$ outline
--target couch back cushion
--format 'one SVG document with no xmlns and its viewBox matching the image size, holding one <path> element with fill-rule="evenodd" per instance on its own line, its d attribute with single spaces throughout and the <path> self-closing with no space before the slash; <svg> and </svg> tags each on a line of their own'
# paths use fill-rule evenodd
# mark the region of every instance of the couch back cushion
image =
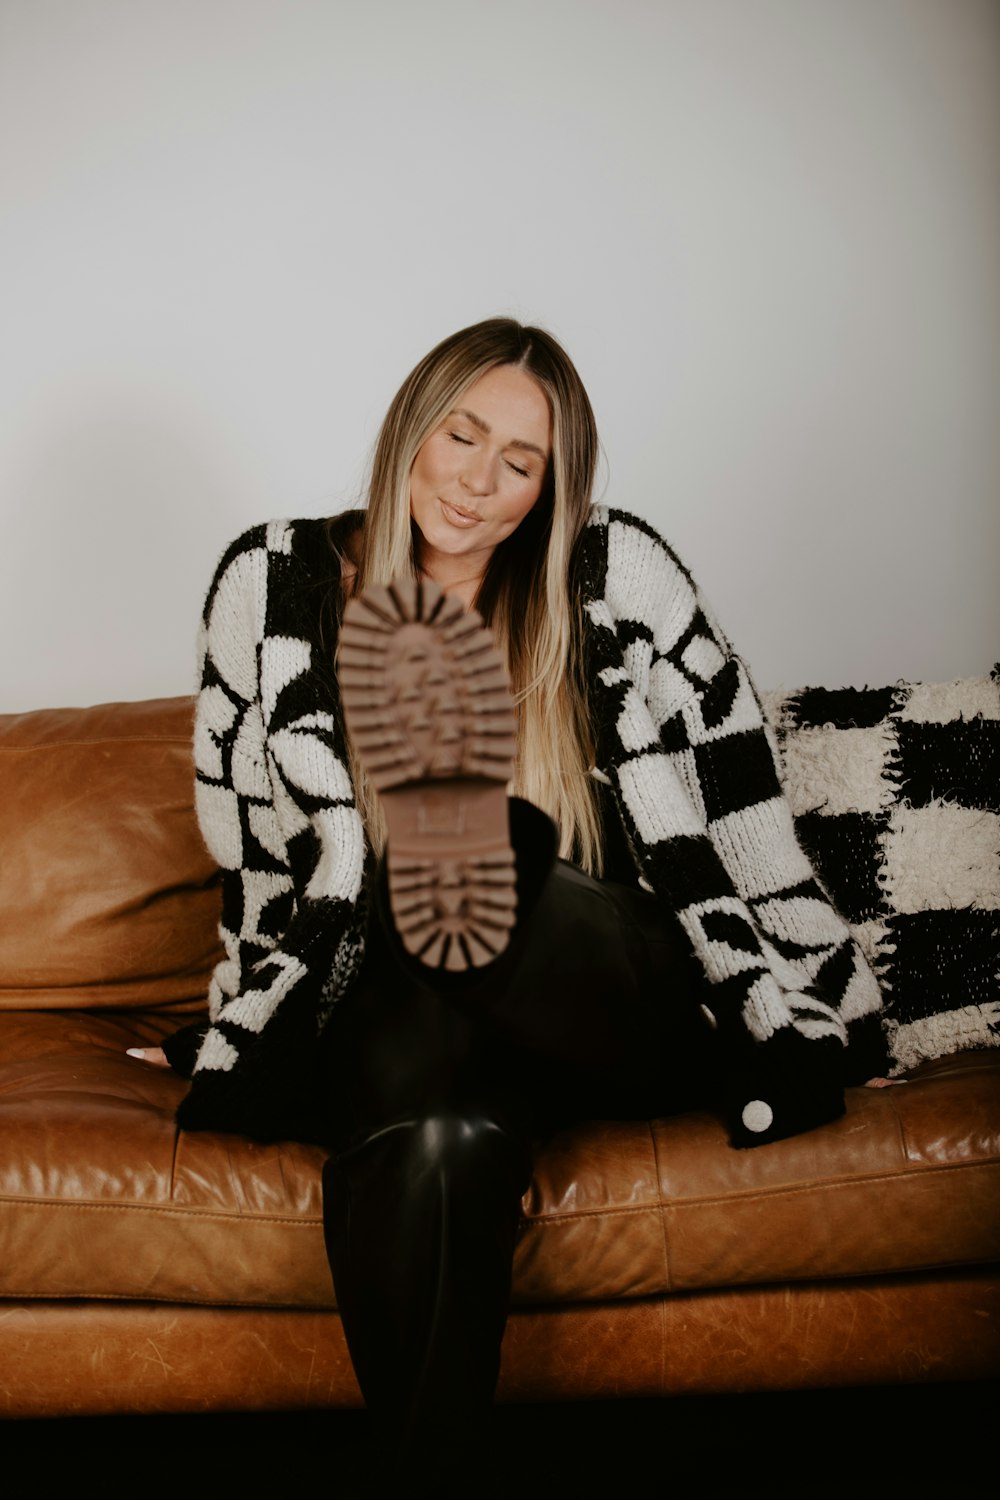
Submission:
<svg viewBox="0 0 1000 1500">
<path fill-rule="evenodd" d="M 217 933 L 220 904 L 217 869 L 200 838 L 193 810 L 192 718 L 194 700 L 190 697 L 0 715 L 0 1009 L 170 1007 L 188 1011 L 203 1005 L 210 971 L 221 955 Z"/>
<path fill-rule="evenodd" d="M 765 708 L 778 733 L 787 791 L 802 844 L 880 978 L 884 990 L 889 1044 L 898 1070 L 967 1049 L 1000 1045 L 1000 666 L 992 675 L 933 684 L 899 682 L 887 688 L 810 688 L 766 696 Z"/>
</svg>

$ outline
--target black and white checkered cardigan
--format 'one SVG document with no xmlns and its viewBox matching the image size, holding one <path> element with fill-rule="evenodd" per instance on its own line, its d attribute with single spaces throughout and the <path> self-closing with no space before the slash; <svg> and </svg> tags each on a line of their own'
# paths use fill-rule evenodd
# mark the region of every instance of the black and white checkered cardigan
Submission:
<svg viewBox="0 0 1000 1500">
<path fill-rule="evenodd" d="M 574 583 L 581 593 L 597 773 L 613 791 L 641 878 L 680 922 L 708 978 L 706 1016 L 719 1038 L 720 1097 L 736 1144 L 756 1144 L 804 1129 L 841 1112 L 843 1082 L 860 1081 L 885 1067 L 878 984 L 802 853 L 778 779 L 773 743 L 750 678 L 674 553 L 648 524 L 623 512 L 595 506 L 575 560 Z M 223 556 L 206 601 L 202 635 L 202 675 L 195 734 L 196 803 L 205 840 L 223 872 L 222 936 L 227 954 L 213 976 L 209 997 L 210 1021 L 178 1119 L 186 1127 L 234 1129 L 265 1138 L 307 1131 L 298 1116 L 308 1085 L 302 1076 L 324 1018 L 353 982 L 362 960 L 369 859 L 351 784 L 329 639 L 321 640 L 322 601 L 336 581 L 325 521 L 308 520 L 260 525 L 240 537 Z"/>
</svg>

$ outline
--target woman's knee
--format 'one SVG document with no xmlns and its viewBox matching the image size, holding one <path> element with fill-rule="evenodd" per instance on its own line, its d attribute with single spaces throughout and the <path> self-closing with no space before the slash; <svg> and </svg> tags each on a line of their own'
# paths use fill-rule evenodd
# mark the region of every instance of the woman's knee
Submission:
<svg viewBox="0 0 1000 1500">
<path fill-rule="evenodd" d="M 334 1155 L 339 1167 L 353 1177 L 357 1171 L 385 1173 L 406 1184 L 428 1183 L 465 1189 L 499 1174 L 511 1181 L 526 1184 L 530 1173 L 530 1153 L 527 1142 L 491 1111 L 480 1106 L 438 1106 L 416 1111 L 366 1131 L 362 1137 Z"/>
</svg>

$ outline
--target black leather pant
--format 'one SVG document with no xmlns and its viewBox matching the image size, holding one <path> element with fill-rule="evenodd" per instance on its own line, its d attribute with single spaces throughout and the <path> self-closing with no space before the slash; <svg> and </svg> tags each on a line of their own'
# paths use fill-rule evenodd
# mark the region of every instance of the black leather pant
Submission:
<svg viewBox="0 0 1000 1500">
<path fill-rule="evenodd" d="M 552 1130 L 583 1118 L 647 1118 L 704 1102 L 711 1038 L 700 1017 L 693 964 L 661 921 L 653 898 L 640 890 L 600 883 L 560 860 L 533 882 L 519 877 L 521 918 L 510 951 L 486 969 L 459 976 L 431 974 L 404 955 L 381 903 L 376 903 L 362 975 L 328 1027 L 323 1077 L 331 1154 L 324 1172 L 324 1216 L 327 1247 L 345 1333 L 362 1393 L 398 1476 L 398 1493 L 435 1493 L 432 1476 L 463 1470 L 467 1493 L 488 1493 L 474 1464 L 496 1385 L 522 1195 L 530 1184 L 533 1148 Z"/>
</svg>

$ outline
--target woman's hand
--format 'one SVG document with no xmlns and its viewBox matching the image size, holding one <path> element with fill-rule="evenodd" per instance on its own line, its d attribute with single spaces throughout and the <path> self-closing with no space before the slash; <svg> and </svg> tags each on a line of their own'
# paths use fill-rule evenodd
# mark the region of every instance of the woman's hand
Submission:
<svg viewBox="0 0 1000 1500">
<path fill-rule="evenodd" d="M 890 1079 L 883 1077 L 876 1077 L 865 1082 L 864 1086 L 870 1088 L 881 1088 L 904 1084 L 909 1080 L 903 1079 Z"/>
<path fill-rule="evenodd" d="M 156 1067 L 165 1068 L 170 1067 L 164 1051 L 161 1047 L 150 1047 L 146 1048 L 126 1048 L 126 1055 L 136 1058 Z"/>
</svg>

